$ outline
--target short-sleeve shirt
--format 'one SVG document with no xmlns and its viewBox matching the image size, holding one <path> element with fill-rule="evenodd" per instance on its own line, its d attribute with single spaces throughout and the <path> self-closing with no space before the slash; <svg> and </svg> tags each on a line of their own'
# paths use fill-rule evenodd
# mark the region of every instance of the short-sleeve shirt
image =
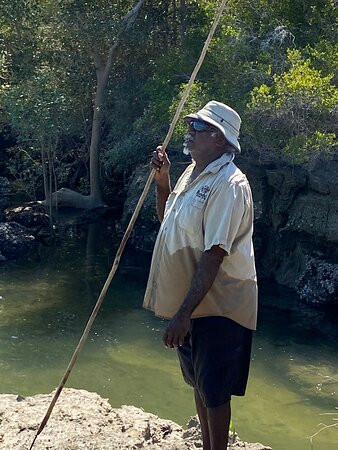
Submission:
<svg viewBox="0 0 338 450">
<path fill-rule="evenodd" d="M 195 166 L 194 162 L 184 171 L 167 200 L 163 219 L 154 248 L 150 272 L 144 299 L 144 307 L 153 311 L 157 316 L 170 319 L 178 311 L 188 292 L 199 261 L 203 253 L 215 246 L 220 246 L 226 253 L 211 288 L 194 311 L 191 317 L 220 316 L 228 317 L 246 328 L 255 329 L 257 317 L 257 282 L 252 239 L 253 227 L 253 204 L 251 191 L 247 178 L 233 162 L 234 154 L 225 153 L 218 159 L 209 164 L 196 179 L 189 183 L 190 177 Z"/>
</svg>

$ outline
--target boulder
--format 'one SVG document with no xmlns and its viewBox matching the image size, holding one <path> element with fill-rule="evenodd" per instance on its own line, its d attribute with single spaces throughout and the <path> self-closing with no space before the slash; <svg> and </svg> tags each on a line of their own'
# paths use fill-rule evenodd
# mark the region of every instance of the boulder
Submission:
<svg viewBox="0 0 338 450">
<path fill-rule="evenodd" d="M 0 223 L 0 259 L 4 260 L 9 259 L 14 259 L 29 255 L 34 252 L 35 252 L 37 243 L 35 237 L 30 233 L 28 229 L 17 223 L 13 222 L 14 223 Z"/>
<path fill-rule="evenodd" d="M 118 450 L 144 448 L 151 450 L 185 450 L 202 448 L 201 435 L 198 420 L 191 420 L 187 430 L 172 421 L 162 419 L 133 406 L 124 406 L 116 409 L 112 408 L 108 402 L 95 393 L 90 393 L 84 390 L 64 389 L 55 407 L 45 428 L 38 437 L 34 445 L 34 450 L 81 450 Z M 46 412 L 52 398 L 52 394 L 47 395 L 37 395 L 25 398 L 19 395 L 0 395 L 0 449 L 7 450 L 28 450 L 38 429 L 40 423 Z M 250 444 L 243 442 L 235 435 L 229 449 L 254 450 L 272 450 L 260 444 Z"/>
<path fill-rule="evenodd" d="M 15 222 L 27 228 L 48 228 L 50 225 L 49 217 L 45 210 L 42 206 L 35 204 L 29 204 L 17 207 L 8 209 L 5 212 L 5 217 L 8 222 Z"/>
</svg>

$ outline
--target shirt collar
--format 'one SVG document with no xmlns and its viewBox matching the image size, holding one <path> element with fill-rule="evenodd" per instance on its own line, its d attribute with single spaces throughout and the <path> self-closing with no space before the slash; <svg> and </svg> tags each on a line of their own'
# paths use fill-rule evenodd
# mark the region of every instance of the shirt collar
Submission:
<svg viewBox="0 0 338 450">
<path fill-rule="evenodd" d="M 235 153 L 224 153 L 221 157 L 213 161 L 205 168 L 203 172 L 205 173 L 210 172 L 214 174 L 215 174 L 225 165 L 233 161 L 235 157 Z"/>
</svg>

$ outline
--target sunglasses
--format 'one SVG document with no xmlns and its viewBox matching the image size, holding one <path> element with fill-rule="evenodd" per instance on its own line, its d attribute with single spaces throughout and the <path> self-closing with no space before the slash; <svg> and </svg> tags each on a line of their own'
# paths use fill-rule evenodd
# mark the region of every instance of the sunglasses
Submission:
<svg viewBox="0 0 338 450">
<path fill-rule="evenodd" d="M 200 120 L 193 120 L 188 123 L 190 129 L 191 127 L 194 131 L 199 132 L 201 132 L 214 131 L 215 129 L 216 128 L 211 125 L 207 124 L 207 123 Z"/>
</svg>

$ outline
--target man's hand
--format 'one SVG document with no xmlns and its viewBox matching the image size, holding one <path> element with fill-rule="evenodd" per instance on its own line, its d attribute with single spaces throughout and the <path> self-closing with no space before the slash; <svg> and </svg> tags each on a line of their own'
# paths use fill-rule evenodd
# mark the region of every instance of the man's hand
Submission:
<svg viewBox="0 0 338 450">
<path fill-rule="evenodd" d="M 151 169 L 155 169 L 156 171 L 154 177 L 157 184 L 162 187 L 167 187 L 169 184 L 169 178 L 170 162 L 167 153 L 162 151 L 162 146 L 158 146 L 154 152 L 151 161 L 150 165 Z"/>
<path fill-rule="evenodd" d="M 177 348 L 182 345 L 183 345 L 184 339 L 188 332 L 190 328 L 190 315 L 182 314 L 178 312 L 171 320 L 168 325 L 163 336 L 163 342 L 166 347 L 173 348 Z"/>
<path fill-rule="evenodd" d="M 170 179 L 169 173 L 170 167 L 170 162 L 166 153 L 162 150 L 162 146 L 158 146 L 151 159 L 150 168 L 155 170 L 154 178 L 157 184 L 156 207 L 158 218 L 161 223 L 163 220 L 166 202 L 171 192 Z"/>
</svg>

